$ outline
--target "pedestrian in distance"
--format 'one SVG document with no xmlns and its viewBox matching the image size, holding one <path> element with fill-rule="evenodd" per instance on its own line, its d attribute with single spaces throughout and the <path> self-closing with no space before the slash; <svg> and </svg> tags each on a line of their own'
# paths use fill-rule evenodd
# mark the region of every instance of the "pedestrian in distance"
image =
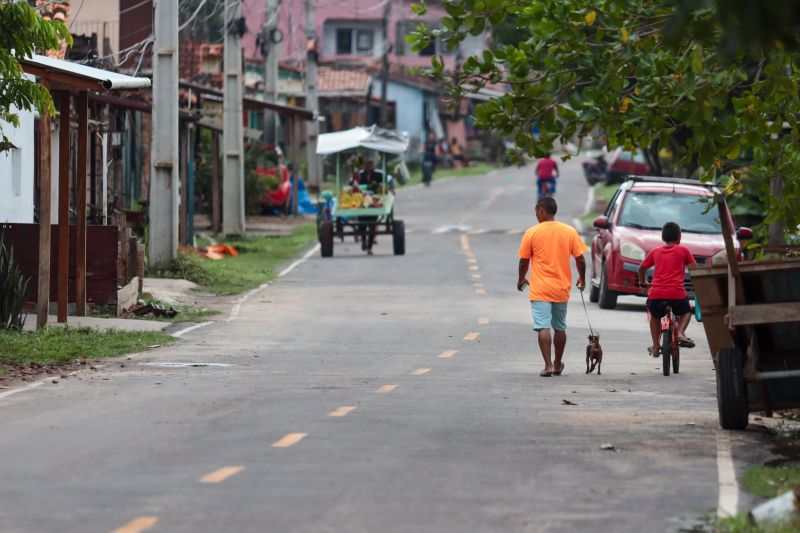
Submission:
<svg viewBox="0 0 800 533">
<path fill-rule="evenodd" d="M 638 270 L 639 283 L 647 295 L 647 305 L 651 335 L 653 344 L 647 351 L 655 358 L 661 356 L 659 338 L 661 334 L 661 319 L 666 315 L 667 305 L 671 308 L 678 320 L 678 345 L 692 349 L 696 344 L 684 334 L 691 320 L 691 310 L 684 284 L 686 266 L 697 263 L 688 248 L 680 245 L 682 234 L 680 226 L 674 222 L 666 222 L 662 228 L 662 240 L 665 244 L 650 250 Z M 646 271 L 651 267 L 655 267 L 651 283 L 647 283 L 645 277 Z"/>
<path fill-rule="evenodd" d="M 562 359 L 566 344 L 566 318 L 572 280 L 570 257 L 574 258 L 579 277 L 576 283 L 577 288 L 582 291 L 585 286 L 585 276 L 586 264 L 583 256 L 587 248 L 575 228 L 555 220 L 558 205 L 551 196 L 538 201 L 534 212 L 539 223 L 527 230 L 522 238 L 518 254 L 519 258 L 517 290 L 521 292 L 525 285 L 529 285 L 529 297 L 533 319 L 533 328 L 537 333 L 539 346 L 545 365 L 539 376 L 545 377 L 561 375 L 565 367 Z M 555 359 L 551 357 L 554 347 Z M 530 279 L 525 279 L 530 270 Z"/>
<path fill-rule="evenodd" d="M 435 134 L 432 131 L 428 133 L 427 139 L 424 144 L 423 155 L 423 177 L 422 179 L 425 186 L 430 186 L 436 168 L 437 158 L 437 149 L 438 145 Z"/>
<path fill-rule="evenodd" d="M 537 184 L 537 201 L 545 197 L 554 195 L 556 191 L 556 181 L 559 176 L 558 164 L 551 156 L 548 152 L 544 158 L 538 160 L 536 164 Z"/>
</svg>

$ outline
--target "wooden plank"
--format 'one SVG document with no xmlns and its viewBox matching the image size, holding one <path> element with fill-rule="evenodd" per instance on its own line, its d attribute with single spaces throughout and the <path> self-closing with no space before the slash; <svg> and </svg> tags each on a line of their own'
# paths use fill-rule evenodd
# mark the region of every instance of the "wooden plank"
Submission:
<svg viewBox="0 0 800 533">
<path fill-rule="evenodd" d="M 45 108 L 41 115 L 39 126 L 40 165 L 39 188 L 39 229 L 37 296 L 37 329 L 46 328 L 49 311 L 50 275 L 51 219 L 51 118 L 49 110 Z"/>
<path fill-rule="evenodd" d="M 220 171 L 220 157 L 219 132 L 212 130 L 211 149 L 212 154 L 211 159 L 211 178 L 212 214 L 211 218 L 212 226 L 212 234 L 216 235 L 221 232 L 221 214 Z"/>
<path fill-rule="evenodd" d="M 88 91 L 81 91 L 78 100 L 78 112 L 79 118 L 77 148 L 76 204 L 77 221 L 75 258 L 76 266 L 75 293 L 76 297 L 76 315 L 81 316 L 86 316 L 86 254 L 87 232 L 87 169 L 88 127 Z"/>
<path fill-rule="evenodd" d="M 730 326 L 737 326 L 782 323 L 789 322 L 800 322 L 800 302 L 787 302 L 785 303 L 757 304 L 749 305 L 738 305 L 730 308 Z"/>
<path fill-rule="evenodd" d="M 58 323 L 66 323 L 68 307 L 69 243 L 70 172 L 70 93 L 66 91 L 60 91 L 59 119 L 59 173 L 58 238 L 59 242 L 58 257 L 58 280 L 57 319 Z"/>
</svg>

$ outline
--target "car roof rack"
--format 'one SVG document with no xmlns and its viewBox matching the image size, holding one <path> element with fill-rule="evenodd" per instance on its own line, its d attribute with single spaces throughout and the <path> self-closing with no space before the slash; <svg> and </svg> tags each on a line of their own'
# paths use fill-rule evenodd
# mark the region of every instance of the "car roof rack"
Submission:
<svg viewBox="0 0 800 533">
<path fill-rule="evenodd" d="M 710 183 L 700 182 L 702 181 L 683 178 L 665 177 L 630 175 L 625 178 L 625 181 L 640 182 L 653 182 L 671 184 L 676 184 L 698 186 L 708 188 L 717 188 L 719 184 L 708 182 Z"/>
</svg>

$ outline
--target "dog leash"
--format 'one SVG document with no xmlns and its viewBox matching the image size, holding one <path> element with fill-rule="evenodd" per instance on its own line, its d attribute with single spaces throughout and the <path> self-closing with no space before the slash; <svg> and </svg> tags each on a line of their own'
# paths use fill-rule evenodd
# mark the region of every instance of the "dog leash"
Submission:
<svg viewBox="0 0 800 533">
<path fill-rule="evenodd" d="M 594 336 L 594 334 L 589 318 L 588 311 L 586 307 L 583 292 L 585 291 L 581 290 L 580 289 L 580 293 L 583 306 L 586 316 L 588 325 L 589 325 L 591 335 Z"/>
</svg>

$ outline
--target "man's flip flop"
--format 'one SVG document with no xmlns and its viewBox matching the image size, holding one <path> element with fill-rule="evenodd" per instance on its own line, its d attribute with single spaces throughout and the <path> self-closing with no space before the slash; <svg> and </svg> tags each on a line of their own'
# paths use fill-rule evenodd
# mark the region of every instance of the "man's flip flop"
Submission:
<svg viewBox="0 0 800 533">
<path fill-rule="evenodd" d="M 542 377 L 550 377 L 554 374 L 552 372 L 543 370 L 543 371 L 540 372 L 539 376 Z"/>
<path fill-rule="evenodd" d="M 652 346 L 651 346 L 649 347 L 648 348 L 648 352 L 652 357 L 656 358 L 660 357 L 660 348 L 654 351 Z"/>
<path fill-rule="evenodd" d="M 560 376 L 562 373 L 565 367 L 565 365 L 566 364 L 562 363 L 559 370 L 555 371 L 553 371 L 552 375 L 556 376 Z"/>
<path fill-rule="evenodd" d="M 689 348 L 694 348 L 695 346 L 695 342 L 691 339 L 687 337 L 683 336 L 679 337 L 678 338 L 678 345 L 682 347 Z"/>
</svg>

